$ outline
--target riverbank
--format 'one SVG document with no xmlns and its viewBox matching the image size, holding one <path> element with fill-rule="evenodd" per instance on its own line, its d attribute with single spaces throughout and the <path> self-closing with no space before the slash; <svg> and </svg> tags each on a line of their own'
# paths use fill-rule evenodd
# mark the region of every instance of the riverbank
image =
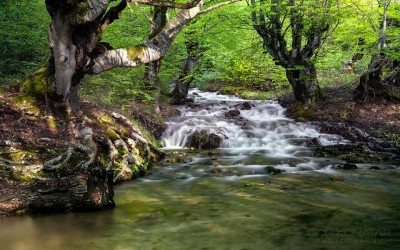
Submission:
<svg viewBox="0 0 400 250">
<path fill-rule="evenodd" d="M 387 163 L 398 165 L 400 164 L 400 103 L 384 99 L 374 98 L 370 98 L 361 102 L 357 102 L 353 100 L 353 93 L 356 86 L 350 86 L 338 88 L 327 88 L 323 89 L 323 98 L 320 103 L 309 112 L 299 116 L 293 109 L 293 102 L 289 97 L 281 98 L 280 102 L 284 107 L 288 109 L 288 116 L 298 120 L 311 123 L 319 127 L 321 132 L 340 135 L 352 142 L 347 145 L 338 145 L 326 147 L 319 147 L 316 151 L 320 154 L 328 154 L 334 156 L 351 163 L 362 163 L 366 162 Z"/>
<path fill-rule="evenodd" d="M 10 90 L 0 92 L 0 216 L 5 216 L 29 213 L 94 210 L 110 208 L 114 206 L 113 193 L 113 183 L 130 180 L 138 176 L 143 175 L 146 169 L 163 155 L 141 129 L 125 116 L 110 109 L 87 102 L 82 103 L 82 115 L 65 118 L 61 118 L 51 112 L 42 104 L 36 102 L 32 99 Z"/>
<path fill-rule="evenodd" d="M 160 135 L 165 125 L 157 116 L 147 116 L 146 107 L 131 103 L 131 115 L 141 121 L 143 125 L 134 124 L 126 117 L 111 109 L 88 102 L 83 102 L 83 115 L 71 118 L 66 122 L 54 116 L 43 106 L 26 97 L 21 97 L 17 92 L 3 91 L 0 96 L 0 154 L 0 215 L 4 216 L 36 212 L 74 211 L 104 209 L 114 207 L 113 192 L 113 184 L 128 180 L 144 174 L 147 168 L 164 154 L 154 146 L 154 139 L 150 139 L 140 127 L 154 134 Z M 350 164 L 373 163 L 400 164 L 399 147 L 400 115 L 400 104 L 384 100 L 370 100 L 366 102 L 353 102 L 350 87 L 341 89 L 323 89 L 325 98 L 308 116 L 294 117 L 301 121 L 310 123 L 319 128 L 322 133 L 341 135 L 352 143 L 342 145 L 320 146 L 317 140 L 310 140 L 306 145 L 316 148 L 315 157 L 336 157 Z M 280 98 L 281 105 L 285 107 L 289 116 L 294 116 L 290 98 Z M 164 115 L 171 114 L 173 108 L 167 107 L 163 109 Z"/>
</svg>

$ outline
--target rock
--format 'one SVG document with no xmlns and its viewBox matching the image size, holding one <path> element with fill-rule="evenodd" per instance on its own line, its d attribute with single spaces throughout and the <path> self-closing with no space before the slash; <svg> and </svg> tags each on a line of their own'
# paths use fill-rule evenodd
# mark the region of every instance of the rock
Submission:
<svg viewBox="0 0 400 250">
<path fill-rule="evenodd" d="M 381 168 L 377 166 L 372 166 L 368 168 L 371 170 L 380 170 Z"/>
<path fill-rule="evenodd" d="M 340 169 L 349 170 L 356 169 L 358 168 L 356 164 L 350 163 L 344 163 L 346 164 L 341 164 L 336 167 L 336 168 Z"/>
<path fill-rule="evenodd" d="M 266 173 L 273 174 L 278 174 L 282 173 L 282 170 L 278 169 L 274 168 L 276 167 L 270 166 L 268 166 L 264 169 L 268 172 Z"/>
<path fill-rule="evenodd" d="M 223 171 L 219 168 L 212 168 L 211 171 L 211 173 L 216 174 L 216 173 L 220 173 Z"/>
<path fill-rule="evenodd" d="M 207 156 L 211 158 L 212 157 L 216 157 L 220 156 L 220 153 L 216 152 L 209 152 L 208 151 Z"/>
<path fill-rule="evenodd" d="M 201 130 L 203 131 L 197 131 L 192 134 L 189 136 L 186 144 L 185 147 L 199 149 L 212 149 L 217 148 L 221 145 L 222 141 L 221 137 L 213 133 L 209 133 L 205 130 Z"/>
<path fill-rule="evenodd" d="M 339 181 L 340 180 L 339 176 L 335 175 L 333 176 L 332 176 L 328 179 L 331 181 Z"/>
<path fill-rule="evenodd" d="M 228 118 L 235 118 L 239 116 L 240 115 L 240 111 L 236 109 L 232 110 L 229 110 L 229 111 L 225 113 L 225 117 Z"/>
<path fill-rule="evenodd" d="M 242 103 L 237 106 L 239 110 L 249 110 L 253 108 L 255 106 L 249 102 L 244 102 Z"/>
<path fill-rule="evenodd" d="M 112 173 L 102 169 L 97 168 L 86 171 L 80 173 L 72 172 L 60 178 L 41 180 L 35 181 L 30 188 L 31 192 L 33 192 L 33 198 L 27 202 L 23 208 L 31 212 L 41 212 L 58 211 L 56 212 L 67 211 L 100 210 L 101 209 L 110 208 L 115 206 L 113 198 L 114 194 L 112 180 Z"/>
<path fill-rule="evenodd" d="M 196 92 L 193 92 L 192 95 L 194 96 L 198 96 L 200 95 Z"/>
</svg>

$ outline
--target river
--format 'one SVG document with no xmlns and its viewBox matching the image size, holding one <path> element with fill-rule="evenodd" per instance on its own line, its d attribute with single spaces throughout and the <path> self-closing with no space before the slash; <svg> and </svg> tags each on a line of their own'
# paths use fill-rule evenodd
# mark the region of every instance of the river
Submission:
<svg viewBox="0 0 400 250">
<path fill-rule="evenodd" d="M 13 250 L 60 249 L 240 249 L 393 249 L 400 244 L 400 167 L 391 165 L 379 165 L 380 170 L 370 170 L 371 164 L 358 164 L 358 170 L 339 170 L 334 167 L 342 163 L 339 159 L 315 157 L 313 149 L 306 143 L 313 140 L 325 145 L 349 142 L 338 136 L 318 133 L 318 128 L 304 123 L 299 123 L 287 118 L 284 110 L 276 101 L 256 101 L 250 102 L 231 96 L 226 96 L 192 90 L 191 94 L 196 100 L 191 105 L 179 107 L 182 116 L 171 118 L 162 140 L 169 157 L 153 168 L 148 176 L 116 186 L 115 191 L 116 208 L 108 211 L 13 217 L 0 220 L 0 248 Z M 191 133 L 204 130 L 223 138 L 221 147 L 211 150 L 199 150 L 185 148 Z M 237 109 L 241 111 L 233 117 L 226 116 L 227 112 Z M 333 176 L 339 180 L 330 181 Z M 274 174 L 272 170 L 283 172 Z"/>
</svg>

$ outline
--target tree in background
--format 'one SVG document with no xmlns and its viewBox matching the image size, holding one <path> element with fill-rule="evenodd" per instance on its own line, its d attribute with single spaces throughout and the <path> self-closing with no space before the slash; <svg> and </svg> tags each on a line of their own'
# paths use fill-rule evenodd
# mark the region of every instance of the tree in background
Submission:
<svg viewBox="0 0 400 250">
<path fill-rule="evenodd" d="M 317 1 L 305 0 L 301 1 L 291 0 L 259 0 L 261 1 L 252 0 L 248 3 L 252 9 L 251 17 L 254 28 L 262 39 L 264 48 L 272 57 L 276 64 L 281 66 L 285 69 L 287 78 L 292 87 L 297 107 L 307 108 L 321 98 L 321 92 L 318 83 L 315 62 L 318 50 L 322 45 L 324 41 L 334 29 L 338 21 L 336 15 L 338 0 Z"/>
<path fill-rule="evenodd" d="M 371 96 L 388 98 L 400 100 L 400 95 L 396 89 L 396 85 L 400 87 L 400 75 L 399 62 L 395 60 L 400 58 L 392 59 L 385 52 L 387 45 L 388 14 L 390 3 L 391 5 L 391 0 L 380 0 L 378 2 L 383 11 L 380 28 L 380 32 L 377 44 L 377 54 L 372 55 L 370 63 L 366 72 L 363 73 L 360 77 L 359 84 L 354 94 L 356 100 L 364 100 Z M 393 72 L 386 78 L 382 80 L 384 67 L 388 65 L 391 65 Z M 392 17 L 393 27 L 398 23 L 396 17 Z M 392 3 L 397 5 L 397 0 Z M 400 13 L 398 8 L 396 14 Z"/>
<path fill-rule="evenodd" d="M 160 105 L 159 101 L 160 89 L 160 84 L 159 73 L 161 66 L 163 56 L 159 58 L 160 59 L 145 64 L 144 83 L 148 88 L 156 90 L 154 95 L 155 102 L 155 111 L 160 114 Z M 164 29 L 168 22 L 168 14 L 169 8 L 161 6 L 154 6 L 151 10 L 151 14 L 152 16 L 150 20 L 151 27 L 150 34 L 148 38 L 152 39 Z"/>
<path fill-rule="evenodd" d="M 189 74 L 194 68 L 197 64 L 201 55 L 201 50 L 199 44 L 199 42 L 195 36 L 195 31 L 194 29 L 185 33 L 185 45 L 187 53 L 187 57 L 184 65 L 177 80 L 176 80 L 174 88 L 172 92 L 172 97 L 171 104 L 183 104 L 186 102 L 188 93 L 190 86 L 194 79 L 194 76 Z"/>
<path fill-rule="evenodd" d="M 88 74 L 97 74 L 116 67 L 134 67 L 158 60 L 163 57 L 178 34 L 193 18 L 200 14 L 208 12 L 220 6 L 238 1 L 233 0 L 215 5 L 207 8 L 203 8 L 205 0 L 197 0 L 187 3 L 179 3 L 168 1 L 134 0 L 121 0 L 114 7 L 109 6 L 112 0 L 88 0 L 84 1 L 74 0 L 46 0 L 46 6 L 51 18 L 48 35 L 51 52 L 51 56 L 46 67 L 33 74 L 24 81 L 23 86 L 25 93 L 34 95 L 38 97 L 45 97 L 49 104 L 60 111 L 66 112 L 70 106 L 73 111 L 79 111 L 78 87 L 83 77 Z M 167 22 L 163 29 L 154 36 L 143 43 L 132 47 L 113 49 L 107 44 L 102 42 L 102 36 L 109 25 L 119 18 L 119 17 L 130 1 L 160 7 L 168 7 L 181 9 L 172 19 Z"/>
</svg>

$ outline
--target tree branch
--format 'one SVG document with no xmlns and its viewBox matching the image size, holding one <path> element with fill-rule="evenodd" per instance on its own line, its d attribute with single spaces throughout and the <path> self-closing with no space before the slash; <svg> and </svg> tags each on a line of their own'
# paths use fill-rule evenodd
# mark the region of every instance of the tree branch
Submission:
<svg viewBox="0 0 400 250">
<path fill-rule="evenodd" d="M 209 12 L 213 10 L 229 4 L 235 3 L 240 1 L 242 0 L 231 0 L 229 1 L 223 2 L 210 7 L 205 9 L 199 12 L 201 13 L 198 14 L 203 14 Z"/>
<path fill-rule="evenodd" d="M 107 12 L 103 17 L 101 21 L 101 23 L 99 27 L 99 32 L 102 33 L 105 31 L 109 24 L 110 24 L 120 17 L 122 12 L 127 6 L 127 0 L 121 0 L 121 1 L 117 6 L 110 8 Z"/>
<path fill-rule="evenodd" d="M 92 22 L 100 16 L 106 11 L 108 6 L 110 2 L 115 0 L 87 0 L 87 2 L 78 2 L 78 6 L 75 6 L 77 10 L 83 10 L 83 12 L 78 11 L 74 12 L 73 13 L 74 16 L 69 17 L 68 20 L 70 21 L 71 25 L 80 25 L 86 23 Z M 87 4 L 87 7 L 82 5 Z"/>
<path fill-rule="evenodd" d="M 145 0 L 127 0 L 134 3 L 138 3 L 147 5 L 163 7 L 177 8 L 180 9 L 189 9 L 194 7 L 198 5 L 202 0 L 194 0 L 193 2 L 185 3 L 177 3 L 169 1 L 163 1 Z"/>
</svg>

